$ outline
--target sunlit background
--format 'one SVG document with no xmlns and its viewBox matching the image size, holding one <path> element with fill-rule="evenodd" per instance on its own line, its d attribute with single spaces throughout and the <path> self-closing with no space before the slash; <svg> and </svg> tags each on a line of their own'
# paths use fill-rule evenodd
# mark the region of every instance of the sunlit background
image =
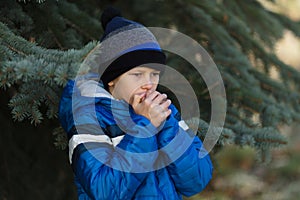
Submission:
<svg viewBox="0 0 300 200">
<path fill-rule="evenodd" d="M 300 134 L 300 124 L 293 124 L 289 126 L 280 127 L 283 133 L 288 139 L 288 146 L 273 151 L 272 163 L 266 165 L 261 164 L 256 161 L 256 155 L 254 150 L 250 148 L 242 148 L 234 146 L 224 148 L 215 158 L 217 164 L 215 167 L 215 177 L 210 186 L 205 192 L 187 199 L 192 200 L 200 199 L 215 200 L 230 200 L 234 199 L 239 200 L 298 200 L 300 197 Z M 290 31 L 286 30 L 283 37 L 276 45 L 276 53 L 282 61 L 300 70 L 300 40 Z M 275 7 L 269 1 L 261 0 L 261 2 L 269 9 L 273 11 L 285 14 L 295 21 L 300 21 L 300 0 L 276 0 L 279 6 Z M 276 79 L 277 72 L 273 70 L 270 74 Z"/>
</svg>

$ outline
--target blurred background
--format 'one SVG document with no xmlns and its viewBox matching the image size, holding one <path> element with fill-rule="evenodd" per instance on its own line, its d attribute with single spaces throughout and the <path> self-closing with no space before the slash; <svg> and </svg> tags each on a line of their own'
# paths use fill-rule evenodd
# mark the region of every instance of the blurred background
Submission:
<svg viewBox="0 0 300 200">
<path fill-rule="evenodd" d="M 0 90 L 0 125 L 0 200 L 29 199 L 76 199 L 76 191 L 73 182 L 72 170 L 68 162 L 67 149 L 62 150 L 55 145 L 57 138 L 53 133 L 53 129 L 59 126 L 57 120 L 46 119 L 40 124 L 36 126 L 27 121 L 17 121 L 13 119 L 12 108 L 8 106 L 11 98 L 15 94 L 15 89 Z M 271 150 L 271 162 L 265 163 L 258 161 L 256 149 L 246 145 L 226 144 L 212 155 L 215 169 L 213 179 L 204 191 L 194 196 L 184 199 L 189 200 L 203 199 L 212 200 L 248 199 L 297 200 L 300 196 L 299 186 L 300 182 L 300 124 L 295 122 L 288 125 L 281 125 L 277 128 L 287 139 L 287 144 Z M 285 29 L 282 37 L 275 42 L 275 54 L 285 63 L 300 71 L 300 39 L 293 32 Z M 266 9 L 283 14 L 299 24 L 300 18 L 300 0 L 276 0 L 276 5 L 271 1 L 261 0 L 260 2 Z M 270 70 L 270 76 L 276 79 L 279 73 L 275 70 Z M 108 4 L 115 1 L 104 1 Z M 22 27 L 22 20 L 18 26 Z M 30 37 L 24 37 L 29 41 Z M 50 44 L 47 48 L 52 48 Z M 5 5 L 4 0 L 1 4 Z M 23 5 L 24 10 L 27 7 Z M 142 19 L 142 16 L 136 18 Z"/>
<path fill-rule="evenodd" d="M 217 161 L 216 172 L 209 188 L 201 194 L 185 199 L 194 200 L 200 199 L 215 200 L 229 200 L 233 199 L 262 200 L 296 200 L 300 198 L 300 156 L 299 152 L 300 148 L 300 123 L 294 123 L 294 124 L 280 127 L 281 131 L 288 139 L 288 144 L 284 147 L 276 149 L 272 151 L 272 162 L 266 165 L 257 162 L 255 151 L 250 148 L 242 148 L 235 146 L 227 146 L 213 158 Z M 291 32 L 286 30 L 282 39 L 276 42 L 276 55 L 282 60 L 300 71 L 300 40 Z M 300 0 L 279 0 L 277 8 L 273 6 L 266 1 L 260 1 L 269 9 L 284 13 L 292 19 L 296 21 L 300 20 Z"/>
</svg>

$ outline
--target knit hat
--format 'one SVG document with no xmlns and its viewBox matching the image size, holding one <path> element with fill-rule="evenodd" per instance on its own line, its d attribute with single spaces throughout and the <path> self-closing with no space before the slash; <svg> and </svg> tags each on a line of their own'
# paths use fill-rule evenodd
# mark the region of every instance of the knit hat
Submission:
<svg viewBox="0 0 300 200">
<path fill-rule="evenodd" d="M 102 74 L 100 78 L 105 88 L 108 89 L 108 83 L 124 73 L 135 67 L 142 65 L 162 71 L 166 62 L 166 56 L 162 51 L 154 35 L 150 31 L 149 29 L 138 23 L 124 18 L 119 11 L 112 7 L 107 7 L 104 11 L 101 17 L 101 21 L 104 33 L 100 40 L 101 52 L 101 62 L 99 70 L 99 73 Z"/>
</svg>

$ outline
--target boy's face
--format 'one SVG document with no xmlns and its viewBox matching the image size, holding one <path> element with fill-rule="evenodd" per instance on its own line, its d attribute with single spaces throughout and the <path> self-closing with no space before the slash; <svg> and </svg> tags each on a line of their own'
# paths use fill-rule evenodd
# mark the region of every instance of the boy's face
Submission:
<svg viewBox="0 0 300 200">
<path fill-rule="evenodd" d="M 148 94 L 156 90 L 159 81 L 159 77 L 160 71 L 158 70 L 142 66 L 140 66 L 132 69 L 123 74 L 114 80 L 108 83 L 109 89 L 109 91 L 115 99 L 122 99 L 126 101 L 127 103 L 132 104 L 133 96 L 138 94 L 141 98 L 141 100 Z"/>
</svg>

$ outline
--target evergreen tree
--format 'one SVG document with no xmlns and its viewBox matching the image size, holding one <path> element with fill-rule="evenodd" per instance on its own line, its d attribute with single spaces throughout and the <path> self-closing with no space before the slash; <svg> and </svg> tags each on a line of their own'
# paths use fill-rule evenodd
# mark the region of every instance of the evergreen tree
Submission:
<svg viewBox="0 0 300 200">
<path fill-rule="evenodd" d="M 299 38 L 300 30 L 299 22 L 295 22 L 283 15 L 267 10 L 259 1 L 253 0 L 244 1 L 234 0 L 227 1 L 211 0 L 191 0 L 139 1 L 135 0 L 119 1 L 75 0 L 69 1 L 63 0 L 53 1 L 49 0 L 23 1 L 2 0 L 0 4 L 0 86 L 3 91 L 1 95 L 11 95 L 9 105 L 14 119 L 18 121 L 29 119 L 32 124 L 37 125 L 43 122 L 44 118 L 57 120 L 57 112 L 60 94 L 68 79 L 74 78 L 82 61 L 97 44 L 102 32 L 99 16 L 105 6 L 112 4 L 121 9 L 124 16 L 148 26 L 174 28 L 198 41 L 213 58 L 219 69 L 226 86 L 227 106 L 227 112 L 225 125 L 218 143 L 220 145 L 234 143 L 241 146 L 248 145 L 258 150 L 263 160 L 269 160 L 269 149 L 286 144 L 286 140 L 278 130 L 279 126 L 300 120 L 300 73 L 277 58 L 274 52 L 274 43 L 281 38 L 285 29 L 289 29 Z M 204 137 L 209 121 L 210 97 L 204 82 L 191 71 L 185 71 L 187 64 L 171 56 L 168 61 L 185 73 L 195 90 L 201 102 L 201 111 L 205 113 L 200 120 L 195 122 L 199 127 L 199 136 Z M 57 145 L 65 147 L 62 130 L 58 127 L 55 131 L 57 138 Z M 278 77 L 274 78 L 270 76 L 271 70 L 276 70 Z"/>
</svg>

